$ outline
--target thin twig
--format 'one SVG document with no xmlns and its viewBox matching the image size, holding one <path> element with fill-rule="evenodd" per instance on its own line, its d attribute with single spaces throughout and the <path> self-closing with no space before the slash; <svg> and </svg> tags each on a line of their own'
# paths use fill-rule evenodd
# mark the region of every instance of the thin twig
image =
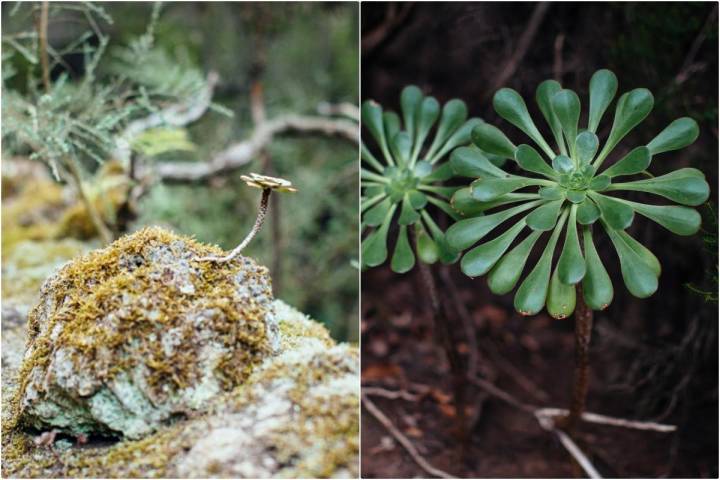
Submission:
<svg viewBox="0 0 720 480">
<path fill-rule="evenodd" d="M 410 455 L 417 465 L 421 467 L 427 473 L 436 477 L 450 479 L 455 477 L 431 465 L 417 450 L 410 440 L 406 436 L 402 434 L 387 416 L 369 399 L 363 391 L 362 396 L 362 404 L 368 412 L 372 414 L 374 418 L 380 422 L 389 432 L 405 449 Z"/>
<path fill-rule="evenodd" d="M 462 322 L 468 344 L 469 351 L 468 368 L 468 375 L 472 377 L 476 376 L 480 354 L 474 323 L 465 304 L 460 297 L 457 288 L 447 267 L 444 266 L 440 268 L 440 273 L 443 281 L 448 287 L 445 291 L 449 291 L 455 310 Z"/>
<path fill-rule="evenodd" d="M 379 396 L 384 398 L 393 399 L 401 399 L 412 402 L 417 401 L 423 396 L 418 394 L 413 394 L 405 390 L 399 390 L 395 391 L 382 388 L 378 387 L 369 387 L 363 386 L 362 390 L 364 394 L 374 396 Z"/>
<path fill-rule="evenodd" d="M 39 52 L 42 75 L 43 86 L 46 93 L 50 93 L 50 71 L 48 53 L 48 27 L 49 5 L 48 0 L 44 0 L 41 4 L 38 26 Z"/>
<path fill-rule="evenodd" d="M 674 81 L 676 85 L 680 85 L 686 81 L 694 70 L 693 65 L 695 58 L 707 35 L 708 31 L 712 26 L 715 19 L 718 13 L 718 5 L 716 2 L 713 8 L 707 18 L 697 35 L 692 44 L 677 75 L 675 76 Z"/>
<path fill-rule="evenodd" d="M 630 420 L 588 412 L 582 414 L 581 419 L 586 422 L 640 430 L 645 430 L 661 432 L 672 432 L 678 428 L 674 425 L 664 424 L 653 422 L 638 421 Z M 568 414 L 568 409 L 550 408 L 541 408 L 536 411 L 537 415 L 549 417 L 561 417 Z"/>
<path fill-rule="evenodd" d="M 553 72 L 553 76 L 556 81 L 561 83 L 562 79 L 563 71 L 563 49 L 565 37 L 565 33 L 561 33 L 556 36 L 554 43 L 554 51 Z"/>
<path fill-rule="evenodd" d="M 563 446 L 570 454 L 591 479 L 599 479 L 603 478 L 588 458 L 571 438 L 564 431 L 555 428 L 554 423 L 546 417 L 537 417 L 537 419 L 542 428 L 556 435 Z"/>
<path fill-rule="evenodd" d="M 93 203 L 88 196 L 83 185 L 81 173 L 78 165 L 75 159 L 68 157 L 64 163 L 66 165 L 72 181 L 80 199 L 84 206 L 91 221 L 101 238 L 104 244 L 110 244 L 113 240 L 113 235 L 107 226 Z"/>
</svg>

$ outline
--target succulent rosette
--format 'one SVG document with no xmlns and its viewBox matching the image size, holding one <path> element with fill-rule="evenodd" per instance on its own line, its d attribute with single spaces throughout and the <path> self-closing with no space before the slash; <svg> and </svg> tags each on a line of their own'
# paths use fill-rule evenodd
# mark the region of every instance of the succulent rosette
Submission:
<svg viewBox="0 0 720 480">
<path fill-rule="evenodd" d="M 442 108 L 435 98 L 423 95 L 417 86 L 407 86 L 401 93 L 401 115 L 391 111 L 384 111 L 380 105 L 371 100 L 364 102 L 362 109 L 362 124 L 374 139 L 378 152 L 373 154 L 363 140 L 361 151 L 363 166 L 361 171 L 362 187 L 361 209 L 363 229 L 366 233 L 362 243 L 362 262 L 365 267 L 374 267 L 384 263 L 388 256 L 389 233 L 394 220 L 399 227 L 391 260 L 391 269 L 400 274 L 412 269 L 417 259 L 430 265 L 438 260 L 450 264 L 459 258 L 458 253 L 447 245 L 444 233 L 427 210 L 431 205 L 455 219 L 461 218 L 448 202 L 458 187 L 443 186 L 443 182 L 455 175 L 446 158 L 455 147 L 470 144 L 471 130 L 484 122 L 476 118 L 469 119 L 466 105 L 459 99 L 449 100 Z M 488 155 L 488 161 L 503 161 L 498 157 Z M 410 240 L 410 229 L 414 229 L 415 243 Z"/>
<path fill-rule="evenodd" d="M 686 147 L 695 141 L 699 132 L 697 122 L 687 117 L 676 119 L 645 145 L 629 150 L 609 166 L 603 165 L 626 135 L 647 117 L 653 106 L 653 95 L 647 89 L 637 88 L 621 95 L 616 104 L 613 124 L 601 149 L 597 131 L 602 118 L 617 93 L 617 77 L 610 70 L 599 70 L 591 78 L 589 89 L 589 109 L 586 129 L 579 128 L 581 108 L 579 96 L 553 80 L 544 81 L 537 88 L 536 101 L 553 135 L 557 150 L 550 147 L 531 118 L 524 100 L 516 91 L 505 87 L 494 94 L 493 105 L 498 115 L 525 133 L 536 145 L 514 145 L 497 127 L 484 123 L 473 128 L 472 142 L 483 151 L 514 161 L 521 173 L 509 173 L 498 167 L 478 149 L 462 147 L 452 153 L 450 163 L 456 175 L 475 178 L 471 185 L 456 192 L 451 205 L 464 217 L 449 228 L 445 236 L 451 248 L 465 252 L 461 261 L 461 270 L 470 277 L 486 276 L 491 291 L 497 294 L 509 293 L 520 282 L 514 298 L 515 309 L 523 315 L 537 314 L 545 307 L 554 318 L 565 318 L 575 310 L 577 284 L 586 304 L 594 310 L 605 309 L 613 299 L 613 285 L 593 242 L 593 230 L 606 232 L 616 251 L 625 285 L 631 294 L 641 299 L 656 292 L 661 269 L 660 262 L 650 250 L 627 233 L 637 214 L 652 220 L 673 233 L 685 236 L 697 233 L 702 219 L 693 207 L 704 203 L 709 195 L 709 187 L 702 172 L 694 168 L 684 168 L 654 177 L 647 170 L 655 156 Z M 545 232 L 549 233 L 538 262 L 520 283 L 529 256 Z M 622 192 L 643 192 L 660 197 L 661 204 L 647 204 L 622 198 Z M 514 223 L 494 238 L 487 239 L 491 232 L 512 218 Z M 564 237 L 557 262 L 552 263 L 562 235 Z M 680 205 L 667 205 L 665 199 Z"/>
</svg>

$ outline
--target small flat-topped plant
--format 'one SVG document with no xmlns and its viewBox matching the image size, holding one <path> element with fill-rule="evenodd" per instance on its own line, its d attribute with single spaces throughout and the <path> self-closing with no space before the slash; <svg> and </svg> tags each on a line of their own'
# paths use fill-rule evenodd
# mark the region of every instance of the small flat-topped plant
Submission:
<svg viewBox="0 0 720 480">
<path fill-rule="evenodd" d="M 675 120 L 646 144 L 631 150 L 608 167 L 603 164 L 626 135 L 645 119 L 653 107 L 653 95 L 647 89 L 637 88 L 621 95 L 616 104 L 612 127 L 602 147 L 597 132 L 603 116 L 617 93 L 617 77 L 610 70 L 599 70 L 591 78 L 586 129 L 579 126 L 581 103 L 577 94 L 553 80 L 542 82 L 536 90 L 536 101 L 553 135 L 557 149 L 551 147 L 536 127 L 520 94 L 509 88 L 499 89 L 492 102 L 498 115 L 525 133 L 539 149 L 527 144 L 515 145 L 496 127 L 486 123 L 475 126 L 472 132 L 472 142 L 483 151 L 511 160 L 520 172 L 511 174 L 500 168 L 478 149 L 463 147 L 452 152 L 450 164 L 457 175 L 477 179 L 453 195 L 452 206 L 465 217 L 447 229 L 447 240 L 451 248 L 465 252 L 460 263 L 462 271 L 470 277 L 487 276 L 489 288 L 494 294 L 507 294 L 519 284 L 514 299 L 515 310 L 524 315 L 535 315 L 545 308 L 554 318 L 564 318 L 576 312 L 576 368 L 572 407 L 566 423 L 570 430 L 582 413 L 588 385 L 588 349 L 592 324 L 592 311 L 607 308 L 614 296 L 613 284 L 596 249 L 593 237 L 599 227 L 608 235 L 617 254 L 625 286 L 632 296 L 645 299 L 657 290 L 661 267 L 655 255 L 626 231 L 638 213 L 680 236 L 694 235 L 700 227 L 701 217 L 693 207 L 705 203 L 710 193 L 702 171 L 692 168 L 684 168 L 656 177 L 647 172 L 654 156 L 686 147 L 696 140 L 699 131 L 696 121 L 686 117 Z M 649 193 L 681 205 L 647 204 L 623 198 L 617 194 L 628 191 Z M 545 232 L 550 232 L 537 264 L 523 278 L 523 272 L 531 252 Z M 515 223 L 491 240 L 487 238 L 492 231 L 514 217 Z M 560 236 L 564 231 L 564 239 L 557 262 L 553 262 Z M 517 238 L 526 230 L 528 235 L 513 246 Z M 631 175 L 642 178 L 627 181 Z"/>
</svg>

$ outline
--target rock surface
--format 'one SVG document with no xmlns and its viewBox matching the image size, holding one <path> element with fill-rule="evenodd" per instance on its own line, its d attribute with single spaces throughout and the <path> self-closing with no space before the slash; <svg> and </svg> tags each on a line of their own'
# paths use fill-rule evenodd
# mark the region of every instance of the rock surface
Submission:
<svg viewBox="0 0 720 480">
<path fill-rule="evenodd" d="M 208 400 L 244 382 L 257 364 L 278 348 L 277 322 L 273 313 L 271 284 L 267 269 L 244 257 L 225 264 L 192 261 L 195 257 L 221 253 L 216 249 L 158 228 L 148 228 L 122 238 L 105 248 L 77 258 L 64 266 L 43 284 L 39 302 L 30 312 L 28 324 L 28 345 L 19 374 L 19 387 L 12 408 L 17 423 L 39 429 L 54 429 L 74 435 L 93 434 L 141 438 L 176 417 L 204 407 Z"/>
</svg>

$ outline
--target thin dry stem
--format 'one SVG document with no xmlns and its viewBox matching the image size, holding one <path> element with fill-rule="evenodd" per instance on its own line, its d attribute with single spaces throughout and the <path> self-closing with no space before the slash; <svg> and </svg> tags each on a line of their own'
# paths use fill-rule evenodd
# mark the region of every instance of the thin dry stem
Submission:
<svg viewBox="0 0 720 480">
<path fill-rule="evenodd" d="M 65 163 L 67 166 L 72 180 L 80 198 L 84 205 L 92 222 L 101 238 L 105 244 L 109 244 L 114 240 L 113 235 L 103 220 L 101 216 L 87 195 L 83 185 L 81 173 L 75 160 L 70 158 Z"/>
</svg>

